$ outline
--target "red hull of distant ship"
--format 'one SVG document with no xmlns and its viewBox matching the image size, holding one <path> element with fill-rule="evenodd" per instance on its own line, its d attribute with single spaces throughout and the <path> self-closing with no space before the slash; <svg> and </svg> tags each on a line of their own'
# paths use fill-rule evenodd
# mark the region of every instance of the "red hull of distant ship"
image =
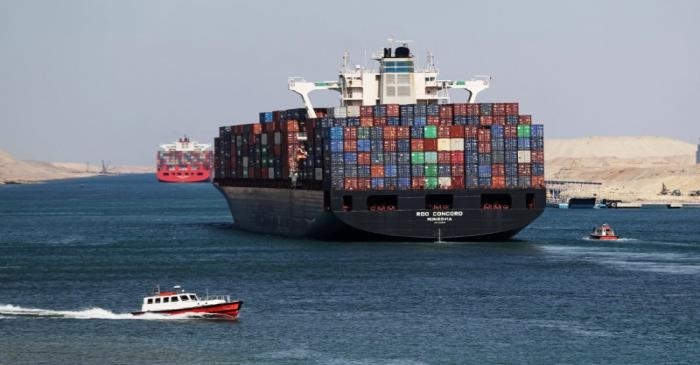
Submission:
<svg viewBox="0 0 700 365">
<path fill-rule="evenodd" d="M 188 169 L 186 170 L 165 170 L 157 172 L 157 178 L 159 182 L 176 183 L 185 183 L 208 182 L 211 176 L 211 171 L 206 169 L 198 169 L 192 170 Z"/>
</svg>

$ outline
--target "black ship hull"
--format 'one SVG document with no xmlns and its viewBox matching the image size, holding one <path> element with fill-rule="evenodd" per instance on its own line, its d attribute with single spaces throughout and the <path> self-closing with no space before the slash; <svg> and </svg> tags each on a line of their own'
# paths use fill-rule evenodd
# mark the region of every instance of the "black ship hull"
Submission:
<svg viewBox="0 0 700 365">
<path fill-rule="evenodd" d="M 438 239 L 456 241 L 506 240 L 512 237 L 538 217 L 545 207 L 545 191 L 541 189 L 475 189 L 431 192 L 427 191 L 354 191 L 338 192 L 270 187 L 258 187 L 226 185 L 215 183 L 220 192 L 226 197 L 236 228 L 247 231 L 293 237 L 307 237 L 331 240 L 410 240 L 433 241 Z M 392 206 L 391 210 L 377 211 L 373 205 L 378 199 Z M 440 205 L 436 209 L 434 203 Z"/>
</svg>

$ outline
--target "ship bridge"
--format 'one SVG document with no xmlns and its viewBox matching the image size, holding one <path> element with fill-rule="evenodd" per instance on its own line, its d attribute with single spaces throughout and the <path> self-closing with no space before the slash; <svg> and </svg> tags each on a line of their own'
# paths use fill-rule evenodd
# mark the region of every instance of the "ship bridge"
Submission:
<svg viewBox="0 0 700 365">
<path fill-rule="evenodd" d="M 410 41 L 390 41 L 390 46 L 371 55 L 379 64 L 379 70 L 368 69 L 358 65 L 353 67 L 349 66 L 349 54 L 345 52 L 337 81 L 310 82 L 300 77 L 291 77 L 288 81 L 288 88 L 301 96 L 309 117 L 316 117 L 309 95 L 314 90 L 331 90 L 339 92 L 342 106 L 355 106 L 385 104 L 442 104 L 450 102 L 448 89 L 462 89 L 468 92 L 466 102 L 474 103 L 478 94 L 490 86 L 490 76 L 476 76 L 469 80 L 447 80 L 439 79 L 439 71 L 435 66 L 433 54 L 428 53 L 425 68 L 417 69 L 416 60 L 407 45 Z M 394 47 L 394 43 L 401 43 L 399 47 Z"/>
</svg>

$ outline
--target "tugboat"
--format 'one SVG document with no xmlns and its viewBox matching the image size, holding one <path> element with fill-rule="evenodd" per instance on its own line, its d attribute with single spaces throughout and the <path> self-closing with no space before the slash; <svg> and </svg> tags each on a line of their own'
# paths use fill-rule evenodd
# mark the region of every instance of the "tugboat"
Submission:
<svg viewBox="0 0 700 365">
<path fill-rule="evenodd" d="M 590 236 L 591 239 L 602 240 L 616 240 L 619 238 L 616 234 L 612 227 L 606 223 L 599 227 L 595 227 L 591 233 Z"/>
<path fill-rule="evenodd" d="M 160 291 L 160 287 L 156 286 L 149 296 L 144 297 L 141 311 L 132 312 L 132 315 L 142 315 L 146 313 L 153 313 L 169 315 L 186 314 L 200 314 L 207 318 L 231 319 L 232 320 L 237 319 L 243 301 L 235 300 L 231 300 L 229 295 L 208 295 L 201 300 L 195 293 L 187 292 L 179 286 L 173 286 L 174 291 Z"/>
</svg>

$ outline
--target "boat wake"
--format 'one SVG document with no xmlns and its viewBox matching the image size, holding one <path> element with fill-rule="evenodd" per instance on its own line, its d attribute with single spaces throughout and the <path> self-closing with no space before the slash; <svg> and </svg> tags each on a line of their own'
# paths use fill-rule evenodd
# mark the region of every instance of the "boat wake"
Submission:
<svg viewBox="0 0 700 365">
<path fill-rule="evenodd" d="M 617 240 L 609 241 L 594 239 L 589 237 L 589 236 L 585 236 L 580 239 L 586 241 L 603 242 L 613 242 L 611 243 L 618 242 L 630 242 L 639 241 L 638 239 L 634 238 L 618 238 Z"/>
<path fill-rule="evenodd" d="M 0 304 L 0 319 L 4 319 L 16 317 L 33 317 L 56 318 L 83 319 L 123 320 L 180 320 L 187 319 L 208 318 L 202 314 L 189 314 L 167 315 L 152 313 L 146 313 L 142 315 L 135 316 L 130 313 L 117 313 L 104 309 L 96 307 L 75 311 L 64 311 L 34 308 L 26 308 L 9 304 Z"/>
</svg>

